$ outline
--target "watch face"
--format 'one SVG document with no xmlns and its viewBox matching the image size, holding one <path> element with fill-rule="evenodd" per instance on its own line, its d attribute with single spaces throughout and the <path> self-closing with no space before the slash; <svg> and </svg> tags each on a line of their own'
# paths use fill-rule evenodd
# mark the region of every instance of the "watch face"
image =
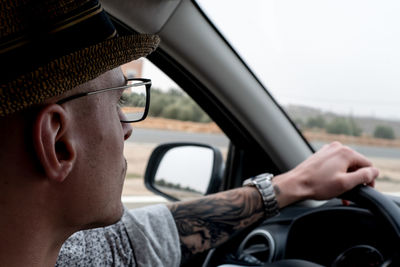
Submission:
<svg viewBox="0 0 400 267">
<path fill-rule="evenodd" d="M 260 174 L 254 177 L 255 179 L 262 178 L 270 180 L 272 180 L 273 176 L 273 174 L 267 173 L 264 173 Z"/>
<path fill-rule="evenodd" d="M 271 181 L 273 177 L 273 174 L 267 173 L 263 173 L 258 175 L 257 176 L 251 177 L 247 179 L 243 182 L 243 186 L 255 186 L 259 181 L 263 181 L 266 180 Z"/>
<path fill-rule="evenodd" d="M 255 177 L 250 178 L 246 179 L 243 183 L 243 186 L 253 186 L 255 185 L 253 180 L 254 180 Z"/>
</svg>

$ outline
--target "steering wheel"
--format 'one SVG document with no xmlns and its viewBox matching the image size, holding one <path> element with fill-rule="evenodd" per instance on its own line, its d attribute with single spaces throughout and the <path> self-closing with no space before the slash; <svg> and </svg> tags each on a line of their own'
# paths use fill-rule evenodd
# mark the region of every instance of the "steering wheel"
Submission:
<svg viewBox="0 0 400 267">
<path fill-rule="evenodd" d="M 400 251 L 400 207 L 387 197 L 378 191 L 369 186 L 360 185 L 345 193 L 338 198 L 349 200 L 359 205 L 368 209 L 375 215 L 390 226 L 397 238 L 397 242 L 392 245 L 396 247 L 394 251 Z M 393 261 L 390 265 L 390 263 L 384 264 L 384 266 L 393 266 L 399 263 L 399 252 L 394 256 Z"/>
<path fill-rule="evenodd" d="M 374 214 L 381 218 L 389 224 L 396 234 L 400 241 L 400 207 L 396 205 L 393 201 L 388 198 L 381 193 L 369 186 L 360 185 L 345 193 L 340 196 L 340 198 L 352 201 L 357 204 L 370 210 Z M 398 246 L 400 246 L 400 242 L 399 242 Z"/>
<path fill-rule="evenodd" d="M 384 195 L 378 191 L 369 186 L 360 185 L 345 193 L 338 197 L 339 198 L 351 201 L 371 211 L 372 213 L 390 226 L 396 235 L 399 242 L 394 244 L 397 248 L 396 247 L 395 251 L 400 251 L 400 207 L 396 205 L 394 201 L 391 200 Z M 269 263 L 264 266 L 279 267 L 284 267 L 315 266 L 321 266 L 310 262 L 299 260 L 292 260 L 286 259 L 273 263 Z M 398 264 L 399 255 L 394 255 L 393 260 L 397 262 L 392 262 L 392 264 Z M 389 263 L 385 264 L 381 266 L 394 266 Z M 228 266 L 237 266 L 235 265 L 225 265 Z"/>
<path fill-rule="evenodd" d="M 349 200 L 371 211 L 376 216 L 389 226 L 393 230 L 395 235 L 396 235 L 397 241 L 394 245 L 396 247 L 394 251 L 400 251 L 400 207 L 387 197 L 370 186 L 360 185 L 341 195 L 339 198 Z M 317 264 L 300 260 L 290 260 L 283 260 L 273 263 L 264 265 L 267 267 L 282 267 L 305 266 L 309 267 L 314 266 L 321 266 Z M 398 253 L 392 256 L 391 262 L 386 262 L 381 266 L 399 266 L 399 256 Z"/>
</svg>

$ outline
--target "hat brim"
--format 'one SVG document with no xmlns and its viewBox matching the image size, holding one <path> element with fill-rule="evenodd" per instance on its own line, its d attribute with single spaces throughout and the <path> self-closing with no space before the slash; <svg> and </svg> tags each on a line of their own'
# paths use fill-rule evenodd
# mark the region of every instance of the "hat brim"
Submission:
<svg viewBox="0 0 400 267">
<path fill-rule="evenodd" d="M 56 59 L 45 65 L 38 68 L 34 71 L 20 76 L 16 79 L 5 84 L 1 85 L 0 92 L 2 96 L 0 100 L 0 117 L 25 109 L 30 106 L 43 103 L 45 99 L 59 95 L 77 86 L 95 78 L 108 71 L 133 60 L 146 56 L 154 51 L 157 47 L 160 41 L 158 35 L 140 34 L 135 35 L 116 37 Z"/>
</svg>

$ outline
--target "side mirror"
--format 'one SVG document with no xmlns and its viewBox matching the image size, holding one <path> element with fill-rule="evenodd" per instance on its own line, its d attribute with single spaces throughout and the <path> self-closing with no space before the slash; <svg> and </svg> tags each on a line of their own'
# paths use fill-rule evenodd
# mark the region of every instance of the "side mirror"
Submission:
<svg viewBox="0 0 400 267">
<path fill-rule="evenodd" d="M 163 144 L 155 148 L 150 157 L 145 174 L 145 185 L 149 190 L 170 200 L 174 201 L 191 199 L 212 193 L 218 192 L 222 180 L 222 176 L 224 165 L 221 152 L 216 148 L 207 145 L 194 143 L 170 143 Z"/>
</svg>

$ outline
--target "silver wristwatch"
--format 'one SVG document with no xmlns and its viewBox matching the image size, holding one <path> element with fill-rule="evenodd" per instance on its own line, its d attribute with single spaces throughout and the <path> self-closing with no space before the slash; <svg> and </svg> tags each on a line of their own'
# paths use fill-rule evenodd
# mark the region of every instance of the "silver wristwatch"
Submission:
<svg viewBox="0 0 400 267">
<path fill-rule="evenodd" d="M 279 214 L 279 209 L 278 204 L 276 200 L 274 191 L 272 183 L 273 174 L 268 173 L 264 173 L 247 179 L 243 182 L 243 186 L 255 186 L 259 191 L 262 196 L 265 209 L 265 213 L 266 217 L 271 217 L 276 215 Z"/>
</svg>

